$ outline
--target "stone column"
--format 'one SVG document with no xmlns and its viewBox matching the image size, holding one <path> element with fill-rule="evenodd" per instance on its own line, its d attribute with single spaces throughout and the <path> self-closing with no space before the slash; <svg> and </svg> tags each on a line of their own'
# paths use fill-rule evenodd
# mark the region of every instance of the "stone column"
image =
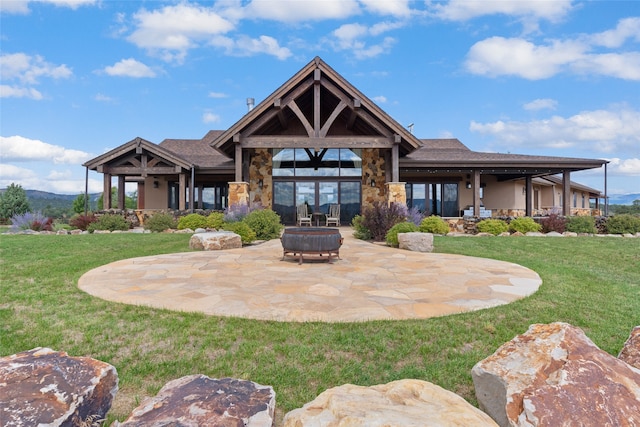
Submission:
<svg viewBox="0 0 640 427">
<path fill-rule="evenodd" d="M 389 206 L 392 203 L 400 203 L 406 205 L 407 202 L 406 197 L 406 193 L 405 182 L 390 182 L 386 183 L 385 182 L 386 188 L 387 202 Z"/>
<path fill-rule="evenodd" d="M 249 182 L 229 182 L 229 207 L 238 206 L 249 206 Z"/>
</svg>

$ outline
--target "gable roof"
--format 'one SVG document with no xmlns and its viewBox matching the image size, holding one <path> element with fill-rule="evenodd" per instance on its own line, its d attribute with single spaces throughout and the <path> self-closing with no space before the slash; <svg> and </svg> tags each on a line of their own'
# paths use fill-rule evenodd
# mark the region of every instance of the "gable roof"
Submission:
<svg viewBox="0 0 640 427">
<path fill-rule="evenodd" d="M 408 154 L 421 146 L 420 141 L 322 60 L 316 57 L 226 131 L 219 135 L 207 135 L 204 140 L 218 150 L 232 157 L 237 143 L 241 143 L 243 147 L 252 147 L 250 137 L 256 136 L 254 143 L 264 147 L 274 147 L 276 143 L 293 145 L 306 148 L 331 147 L 332 141 L 338 140 L 342 147 L 354 146 L 360 148 L 365 145 L 365 137 L 370 142 L 365 146 L 389 147 L 395 143 L 399 145 L 401 154 Z M 297 127 L 288 128 L 288 123 L 295 122 Z"/>
<path fill-rule="evenodd" d="M 124 159 L 132 155 L 141 154 L 146 152 L 162 160 L 167 164 L 184 169 L 190 169 L 193 165 L 189 162 L 179 155 L 160 146 L 144 139 L 137 137 L 132 140 L 82 164 L 90 170 L 98 170 L 99 173 L 106 167 L 111 164 L 115 164 Z"/>
<path fill-rule="evenodd" d="M 220 172 L 230 172 L 234 170 L 234 161 L 213 148 L 206 142 L 205 138 L 221 134 L 224 131 L 211 131 L 202 139 L 166 139 L 161 142 L 159 146 L 171 152 L 195 166 L 198 170 L 207 169 L 214 169 Z"/>
</svg>

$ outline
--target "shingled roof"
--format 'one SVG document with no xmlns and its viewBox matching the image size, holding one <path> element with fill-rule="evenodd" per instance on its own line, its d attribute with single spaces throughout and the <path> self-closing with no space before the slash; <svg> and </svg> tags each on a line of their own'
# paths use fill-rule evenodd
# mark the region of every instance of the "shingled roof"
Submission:
<svg viewBox="0 0 640 427">
<path fill-rule="evenodd" d="M 191 163 L 199 169 L 215 169 L 220 172 L 230 172 L 234 171 L 234 162 L 210 146 L 207 142 L 209 138 L 223 133 L 223 131 L 216 130 L 212 130 L 202 139 L 165 139 L 158 145 Z"/>
</svg>

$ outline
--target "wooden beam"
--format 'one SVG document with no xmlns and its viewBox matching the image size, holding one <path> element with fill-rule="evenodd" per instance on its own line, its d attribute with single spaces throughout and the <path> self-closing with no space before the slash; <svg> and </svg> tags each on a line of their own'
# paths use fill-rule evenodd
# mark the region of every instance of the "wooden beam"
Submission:
<svg viewBox="0 0 640 427">
<path fill-rule="evenodd" d="M 532 176 L 528 174 L 525 178 L 525 216 L 530 217 L 532 216 L 532 197 L 533 195 Z"/>
<path fill-rule="evenodd" d="M 185 210 L 186 208 L 186 174 L 184 173 L 180 173 L 179 176 L 179 210 Z"/>
<path fill-rule="evenodd" d="M 125 209 L 125 176 L 123 175 L 118 175 L 118 186 L 117 190 L 118 194 L 117 207 L 118 209 L 123 210 Z"/>
<path fill-rule="evenodd" d="M 480 169 L 474 169 L 471 174 L 472 178 L 473 204 L 473 213 L 474 217 L 480 217 L 480 201 L 481 203 L 480 194 L 481 182 L 480 175 Z"/>
<path fill-rule="evenodd" d="M 242 144 L 238 142 L 235 146 L 235 182 L 241 182 L 242 180 Z"/>
<path fill-rule="evenodd" d="M 313 72 L 316 76 L 317 74 L 316 81 L 317 84 L 314 85 L 313 110 L 313 118 L 314 122 L 313 125 L 314 137 L 319 137 L 321 125 L 320 121 L 321 103 L 321 96 L 320 75 L 320 71 L 321 70 L 317 69 Z"/>
<path fill-rule="evenodd" d="M 342 100 L 340 102 L 333 111 L 330 116 L 321 128 L 318 137 L 325 137 L 333 123 L 339 115 L 347 106 Z"/>
<path fill-rule="evenodd" d="M 278 98 L 274 101 L 274 107 L 277 111 L 277 117 L 281 126 L 284 130 L 288 128 L 288 122 L 285 117 L 284 113 L 281 107 L 281 100 L 282 99 Z"/>
<path fill-rule="evenodd" d="M 265 136 L 243 137 L 241 145 L 245 148 L 291 148 L 289 147 L 310 148 L 322 147 L 331 148 L 381 148 L 390 149 L 395 145 L 392 138 L 386 137 L 362 136 L 333 136 L 320 138 L 290 135 L 282 136 Z"/>
<path fill-rule="evenodd" d="M 314 137 L 314 129 L 308 121 L 300 109 L 295 101 L 293 101 L 288 105 L 290 109 L 291 109 L 301 122 L 305 128 L 309 137 Z"/>
<path fill-rule="evenodd" d="M 570 201 L 570 195 L 571 191 L 570 184 L 570 170 L 564 170 L 562 177 L 562 195 L 563 193 L 562 202 L 562 216 L 571 216 Z"/>
<path fill-rule="evenodd" d="M 111 175 L 107 173 L 105 173 L 103 177 L 103 210 L 107 210 L 110 209 L 111 205 Z"/>
<path fill-rule="evenodd" d="M 150 175 L 166 175 L 178 173 L 183 169 L 178 166 L 177 168 L 173 166 L 153 167 L 148 168 L 144 168 L 129 166 L 118 166 L 109 168 L 109 172 L 114 175 L 140 176 L 144 177 Z"/>
</svg>

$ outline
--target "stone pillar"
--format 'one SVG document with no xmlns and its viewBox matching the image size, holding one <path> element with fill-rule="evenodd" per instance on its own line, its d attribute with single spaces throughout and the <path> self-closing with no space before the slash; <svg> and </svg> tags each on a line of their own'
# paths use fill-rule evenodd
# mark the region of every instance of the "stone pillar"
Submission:
<svg viewBox="0 0 640 427">
<path fill-rule="evenodd" d="M 406 193 L 405 182 L 389 182 L 385 184 L 386 186 L 387 204 L 389 205 L 392 203 L 400 203 L 406 205 Z"/>
<path fill-rule="evenodd" d="M 229 182 L 229 207 L 238 206 L 249 206 L 249 182 Z"/>
</svg>

